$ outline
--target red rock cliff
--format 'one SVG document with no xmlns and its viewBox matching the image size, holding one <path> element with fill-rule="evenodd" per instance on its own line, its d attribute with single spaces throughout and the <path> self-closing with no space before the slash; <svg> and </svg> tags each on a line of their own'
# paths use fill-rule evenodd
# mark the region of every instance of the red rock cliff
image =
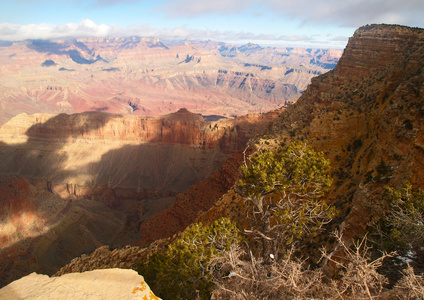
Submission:
<svg viewBox="0 0 424 300">
<path fill-rule="evenodd" d="M 335 69 L 312 80 L 312 83 L 295 105 L 290 107 L 276 120 L 274 133 L 307 139 L 316 150 L 323 151 L 331 161 L 334 182 L 331 198 L 340 211 L 339 220 L 343 221 L 346 238 L 362 234 L 366 228 L 381 216 L 385 208 L 382 198 L 384 186 L 399 186 L 407 180 L 420 187 L 424 186 L 424 109 L 424 29 L 391 25 L 372 25 L 359 28 L 349 42 L 339 63 Z M 381 171 L 380 165 L 385 166 L 385 172 Z"/>
</svg>

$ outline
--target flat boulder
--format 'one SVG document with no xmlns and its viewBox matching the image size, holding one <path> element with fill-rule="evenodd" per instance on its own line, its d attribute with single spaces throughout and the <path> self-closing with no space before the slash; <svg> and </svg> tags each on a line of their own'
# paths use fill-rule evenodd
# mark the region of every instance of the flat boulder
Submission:
<svg viewBox="0 0 424 300">
<path fill-rule="evenodd" d="M 109 269 L 95 270 L 82 273 L 72 273 L 57 277 L 51 277 L 34 273 L 15 281 L 0 289 L 0 299 L 6 300 L 9 299 L 35 299 L 111 299 L 159 299 L 153 293 L 145 282 L 143 276 L 139 275 L 136 271 L 128 269 L 116 269 Z"/>
</svg>

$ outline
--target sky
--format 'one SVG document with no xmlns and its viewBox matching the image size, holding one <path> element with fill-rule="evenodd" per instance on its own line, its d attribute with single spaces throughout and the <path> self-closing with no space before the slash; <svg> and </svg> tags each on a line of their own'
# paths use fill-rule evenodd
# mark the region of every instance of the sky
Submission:
<svg viewBox="0 0 424 300">
<path fill-rule="evenodd" d="M 0 0 L 0 41 L 19 41 L 29 39 L 41 39 L 79 37 L 155 36 L 164 39 L 178 39 L 209 40 L 240 44 L 251 42 L 265 46 L 275 46 L 317 48 L 335 48 L 342 49 L 346 46 L 348 39 L 358 27 L 368 24 L 397 24 L 424 28 L 424 0 L 418 0 L 200 0 L 70 0 Z"/>
</svg>

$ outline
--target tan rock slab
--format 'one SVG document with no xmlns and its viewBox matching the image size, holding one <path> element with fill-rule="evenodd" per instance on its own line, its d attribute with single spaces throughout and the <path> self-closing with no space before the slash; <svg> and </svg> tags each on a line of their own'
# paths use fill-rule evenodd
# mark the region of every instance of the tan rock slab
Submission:
<svg viewBox="0 0 424 300">
<path fill-rule="evenodd" d="M 51 277 L 34 273 L 13 282 L 0 290 L 0 299 L 4 300 L 45 299 L 144 299 L 159 299 L 153 293 L 145 282 L 143 277 L 133 270 L 116 268 L 114 269 L 107 269 L 90 271 L 82 273 L 72 273 L 57 277 Z"/>
</svg>

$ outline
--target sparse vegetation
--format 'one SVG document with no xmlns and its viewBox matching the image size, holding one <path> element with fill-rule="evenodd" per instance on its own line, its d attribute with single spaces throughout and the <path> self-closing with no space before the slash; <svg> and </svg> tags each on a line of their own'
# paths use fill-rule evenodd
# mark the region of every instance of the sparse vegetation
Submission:
<svg viewBox="0 0 424 300">
<path fill-rule="evenodd" d="M 416 275 L 409 265 L 403 272 L 403 276 L 392 290 L 384 289 L 389 279 L 378 272 L 383 260 L 394 255 L 384 253 L 377 257 L 372 259 L 366 237 L 355 242 L 350 247 L 345 243 L 341 235 L 335 234 L 337 246 L 330 254 L 322 249 L 322 260 L 326 265 L 332 264 L 339 270 L 336 277 L 332 279 L 326 277 L 322 269 L 310 269 L 304 261 L 294 258 L 292 250 L 288 251 L 286 256 L 270 263 L 264 261 L 262 257 L 255 256 L 246 244 L 241 242 L 240 237 L 231 238 L 222 244 L 224 238 L 231 231 L 230 237 L 234 237 L 233 225 L 226 219 L 216 232 L 220 238 L 217 244 L 224 246 L 213 251 L 202 243 L 192 243 L 190 250 L 194 257 L 200 253 L 215 253 L 207 256 L 206 260 L 198 259 L 198 265 L 191 264 L 192 260 L 186 251 L 176 250 L 174 245 L 170 247 L 161 260 L 152 259 L 150 264 L 141 269 L 144 273 L 146 280 L 156 293 L 165 299 L 210 299 L 212 295 L 217 299 L 357 299 L 422 299 L 424 292 L 424 281 L 422 277 Z M 187 235 L 194 237 L 203 237 L 212 227 L 217 225 L 216 221 L 212 226 L 203 227 L 199 224 L 194 225 L 186 230 L 181 237 L 175 244 L 188 243 Z M 175 265 L 168 262 L 180 262 Z M 216 239 L 207 239 L 211 241 Z"/>
<path fill-rule="evenodd" d="M 392 209 L 382 220 L 380 244 L 382 252 L 377 253 L 367 241 L 367 237 L 348 243 L 341 234 L 334 234 L 336 243 L 331 252 L 322 249 L 321 264 L 312 268 L 296 255 L 297 247 L 305 237 L 313 235 L 332 219 L 336 210 L 327 204 L 324 197 L 332 182 L 328 175 L 330 169 L 329 161 L 302 142 L 293 142 L 289 146 L 260 153 L 246 160 L 242 170 L 243 174 L 239 183 L 239 191 L 243 196 L 248 207 L 251 226 L 239 232 L 235 224 L 228 219 L 221 219 L 208 226 L 204 226 L 200 223 L 190 226 L 175 243 L 171 244 L 166 252 L 154 254 L 148 264 L 140 266 L 139 270 L 156 294 L 166 299 L 210 299 L 213 294 L 216 299 L 373 299 L 383 296 L 392 299 L 406 299 L 419 298 L 424 295 L 424 279 L 416 274 L 409 264 L 404 265 L 402 278 L 391 289 L 387 289 L 388 275 L 380 272 L 385 261 L 407 256 L 413 253 L 416 257 L 419 249 L 423 248 L 424 194 L 422 190 L 413 191 L 409 184 L 400 190 L 388 188 L 385 196 Z M 387 175 L 391 168 L 384 161 L 375 169 L 379 175 Z M 331 266 L 335 270 L 331 279 L 326 276 L 323 267 Z M 253 246 L 249 239 L 262 241 L 260 247 Z M 354 142 L 355 148 L 362 146 Z"/>
<path fill-rule="evenodd" d="M 412 130 L 413 128 L 413 124 L 411 120 L 409 119 L 407 119 L 403 121 L 403 123 L 406 129 L 408 130 Z"/>
<path fill-rule="evenodd" d="M 355 139 L 352 145 L 352 149 L 353 151 L 357 151 L 358 149 L 362 147 L 363 143 L 364 142 L 360 139 Z"/>
<path fill-rule="evenodd" d="M 406 183 L 404 186 L 398 189 L 387 187 L 385 197 L 389 205 L 389 211 L 379 222 L 376 226 L 376 237 L 373 242 L 374 242 L 376 249 L 387 251 L 395 251 L 396 255 L 388 263 L 387 268 L 399 273 L 399 271 L 407 267 L 409 263 L 421 265 L 424 260 L 424 190 L 420 189 L 412 189 L 411 183 Z M 421 270 L 424 267 L 420 266 Z"/>
<path fill-rule="evenodd" d="M 165 299 L 194 299 L 198 296 L 202 299 L 208 299 L 213 285 L 211 276 L 208 270 L 208 266 L 212 259 L 220 257 L 230 250 L 232 244 L 239 242 L 241 238 L 238 230 L 234 223 L 226 218 L 221 218 L 209 226 L 203 226 L 202 223 L 197 223 L 187 228 L 175 242 L 169 245 L 166 253 L 154 253 L 148 263 L 139 265 L 138 272 L 144 276 L 149 285 L 157 295 Z"/>
<path fill-rule="evenodd" d="M 249 218 L 253 220 L 252 227 L 245 229 L 245 233 L 252 235 L 262 242 L 262 257 L 265 261 L 269 261 L 271 255 L 276 259 L 283 255 L 288 248 L 293 247 L 304 237 L 315 234 L 327 223 L 331 220 L 335 213 L 335 209 L 327 204 L 323 196 L 329 189 L 332 181 L 327 173 L 330 169 L 329 161 L 324 158 L 322 153 L 318 153 L 314 151 L 303 142 L 293 142 L 286 148 L 267 151 L 249 159 L 242 168 L 243 175 L 239 183 L 239 191 L 244 196 L 246 203 L 250 208 Z"/>
<path fill-rule="evenodd" d="M 407 187 L 399 189 L 386 189 L 387 203 L 381 198 L 386 184 L 395 184 L 411 175 L 414 184 L 420 184 L 422 152 L 417 137 L 421 125 L 422 107 L 417 105 L 422 78 L 417 65 L 406 69 L 403 57 L 368 72 L 364 67 L 356 72 L 352 69 L 345 73 L 337 70 L 313 80 L 313 87 L 305 91 L 303 100 L 280 117 L 274 133 L 288 136 L 290 141 L 310 138 L 314 146 L 333 159 L 332 177 L 336 183 L 328 194 L 330 202 L 326 204 L 328 187 L 323 184 L 320 196 L 302 198 L 306 193 L 297 192 L 295 183 L 285 180 L 286 165 L 280 162 L 285 160 L 286 149 L 295 146 L 288 141 L 268 143 L 262 139 L 257 154 L 246 160 L 238 187 L 246 205 L 240 227 L 248 243 L 233 243 L 229 251 L 211 260 L 208 269 L 214 286 L 211 290 L 216 299 L 424 299 L 422 268 L 424 264 L 423 192 Z M 321 261 L 306 247 L 311 244 L 325 246 Z M 319 233 L 329 228 L 341 233 L 325 241 Z M 396 279 L 385 269 L 388 262 L 392 262 L 399 275 Z M 289 174 L 303 174 L 301 170 L 307 169 L 300 160 Z M 406 57 L 422 58 L 422 51 L 408 50 Z M 390 58 L 391 54 L 382 50 L 375 52 L 383 58 Z M 341 211 L 335 218 L 330 203 Z M 366 232 L 377 223 L 379 232 Z M 298 186 L 315 182 L 315 178 L 309 178 Z M 320 216 L 316 221 L 307 211 L 312 211 Z M 315 209 L 313 205 L 325 203 L 326 207 Z M 282 147 L 278 150 L 269 150 L 278 145 Z M 330 170 L 323 168 L 325 175 Z M 333 87 L 327 91 L 327 84 Z M 298 153 L 292 149 L 289 153 Z"/>
</svg>

